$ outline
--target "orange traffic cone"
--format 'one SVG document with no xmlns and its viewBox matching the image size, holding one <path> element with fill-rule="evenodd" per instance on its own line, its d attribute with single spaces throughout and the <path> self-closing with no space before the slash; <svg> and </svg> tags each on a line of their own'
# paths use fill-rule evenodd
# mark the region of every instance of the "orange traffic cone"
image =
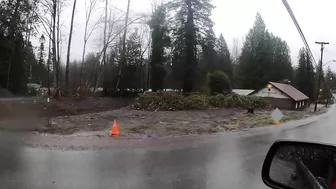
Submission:
<svg viewBox="0 0 336 189">
<path fill-rule="evenodd" d="M 117 127 L 117 122 L 118 121 L 114 120 L 114 123 L 110 132 L 110 136 L 119 136 L 118 125 Z"/>
</svg>

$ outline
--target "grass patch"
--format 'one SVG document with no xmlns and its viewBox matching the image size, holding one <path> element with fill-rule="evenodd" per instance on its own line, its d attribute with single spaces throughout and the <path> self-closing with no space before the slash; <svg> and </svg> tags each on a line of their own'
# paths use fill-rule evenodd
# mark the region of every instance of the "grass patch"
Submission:
<svg viewBox="0 0 336 189">
<path fill-rule="evenodd" d="M 130 128 L 129 131 L 133 133 L 143 133 L 147 130 L 151 129 L 152 127 L 148 125 L 140 125 L 142 126 L 138 126 Z"/>
<path fill-rule="evenodd" d="M 240 125 L 249 125 L 253 126 L 264 125 L 274 124 L 274 120 L 272 119 L 270 114 L 245 114 L 240 116 L 231 118 L 231 124 Z M 282 123 L 294 120 L 297 120 L 302 118 L 302 115 L 298 113 L 291 113 L 289 114 L 285 114 L 283 118 L 282 118 L 280 122 Z"/>
<path fill-rule="evenodd" d="M 266 114 L 247 114 L 237 117 L 235 117 L 231 119 L 232 123 L 240 125 L 263 125 L 272 124 L 274 122 L 271 117 L 270 115 Z"/>
<path fill-rule="evenodd" d="M 297 114 L 291 114 L 289 115 L 284 115 L 283 120 L 282 118 L 281 122 L 286 122 L 294 120 L 300 119 L 303 117 L 301 115 Z"/>
</svg>

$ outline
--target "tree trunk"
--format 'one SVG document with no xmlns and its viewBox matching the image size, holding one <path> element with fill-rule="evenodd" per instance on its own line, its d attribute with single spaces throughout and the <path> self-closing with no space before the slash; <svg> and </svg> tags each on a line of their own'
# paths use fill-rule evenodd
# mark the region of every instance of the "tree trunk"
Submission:
<svg viewBox="0 0 336 189">
<path fill-rule="evenodd" d="M 48 95 L 49 99 L 51 97 L 50 84 L 50 66 L 51 60 L 50 62 L 51 56 L 51 36 L 50 36 L 52 32 L 52 27 L 50 26 L 49 42 L 48 53 L 47 67 L 48 75 Z M 51 15 L 51 19 L 52 21 L 52 17 Z"/>
<path fill-rule="evenodd" d="M 70 54 L 71 44 L 73 29 L 73 25 L 75 13 L 76 5 L 76 0 L 74 0 L 73 8 L 72 13 L 70 29 L 68 45 L 67 54 L 66 67 L 65 82 L 66 90 L 69 90 L 69 68 Z"/>
<path fill-rule="evenodd" d="M 83 78 L 84 61 L 85 61 L 86 46 L 87 42 L 88 41 L 84 40 L 84 45 L 83 49 L 82 58 L 80 72 L 80 82 L 79 87 L 82 88 Z"/>
<path fill-rule="evenodd" d="M 88 33 L 88 27 L 91 16 L 93 9 L 94 8 L 96 4 L 96 0 L 92 1 L 90 1 L 90 5 L 88 11 L 87 13 L 86 11 L 86 19 L 85 24 L 84 39 L 83 37 L 84 42 L 83 49 L 81 65 L 80 72 L 80 78 L 79 87 L 82 88 L 83 82 L 83 73 L 85 57 L 86 49 L 87 42 L 95 27 L 89 32 L 89 36 Z M 98 22 L 94 25 L 96 26 Z"/>
<path fill-rule="evenodd" d="M 60 24 L 61 9 L 59 0 L 57 0 L 58 4 L 57 2 L 57 27 L 56 25 L 57 31 L 57 41 L 56 39 L 57 49 L 56 48 L 57 55 L 56 60 L 58 68 L 57 68 L 59 71 L 60 67 L 59 69 L 60 63 L 60 43 L 61 39 Z M 59 73 L 57 73 L 58 75 L 57 77 L 59 78 Z M 55 55 L 56 57 L 56 54 Z"/>
<path fill-rule="evenodd" d="M 56 23 L 57 5 L 57 0 L 53 0 L 53 4 L 52 21 L 52 42 L 53 60 L 54 78 L 55 88 L 56 96 L 57 96 L 59 88 L 59 82 L 58 71 L 59 73 L 58 64 L 56 58 L 57 53 L 56 52 Z"/>
<path fill-rule="evenodd" d="M 7 83 L 6 88 L 9 89 L 10 78 L 10 74 L 12 61 L 13 54 L 14 54 L 15 45 L 12 41 L 13 44 L 12 45 L 11 54 L 9 60 L 8 68 L 7 73 Z"/>
<path fill-rule="evenodd" d="M 188 7 L 187 10 L 188 12 L 187 19 L 185 27 L 186 35 L 185 33 L 186 39 L 186 59 L 184 68 L 185 70 L 183 88 L 183 92 L 191 92 L 193 89 L 196 68 L 195 53 L 195 44 L 194 39 L 195 41 L 194 31 L 195 33 L 194 26 L 193 9 L 191 1 L 190 0 L 186 2 Z"/>
<path fill-rule="evenodd" d="M 126 39 L 127 31 L 128 21 L 130 5 L 130 0 L 128 0 L 127 10 L 126 14 L 125 23 L 123 39 L 123 44 L 122 48 L 121 59 L 119 69 L 118 77 L 116 87 L 116 91 L 118 91 L 119 87 L 122 74 L 123 67 L 126 62 Z"/>
<path fill-rule="evenodd" d="M 12 58 L 14 54 L 15 44 L 15 31 L 14 27 L 16 26 L 18 10 L 20 5 L 21 0 L 17 0 L 16 4 L 15 5 L 15 9 L 12 18 L 14 19 L 11 21 L 10 36 L 12 39 L 11 44 L 12 42 L 12 48 L 8 64 L 7 77 L 7 81 L 6 85 L 7 89 L 9 89 L 10 77 L 11 68 L 12 62 Z"/>
</svg>

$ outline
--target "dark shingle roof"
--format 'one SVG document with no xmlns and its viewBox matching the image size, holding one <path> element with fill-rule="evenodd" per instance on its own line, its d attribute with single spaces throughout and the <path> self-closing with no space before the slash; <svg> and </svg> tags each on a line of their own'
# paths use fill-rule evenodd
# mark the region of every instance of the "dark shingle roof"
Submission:
<svg viewBox="0 0 336 189">
<path fill-rule="evenodd" d="M 296 101 L 306 100 L 310 98 L 304 94 L 300 91 L 292 86 L 287 84 L 278 83 L 274 82 L 270 82 L 270 84 L 271 84 L 278 89 L 287 95 L 291 98 Z"/>
</svg>

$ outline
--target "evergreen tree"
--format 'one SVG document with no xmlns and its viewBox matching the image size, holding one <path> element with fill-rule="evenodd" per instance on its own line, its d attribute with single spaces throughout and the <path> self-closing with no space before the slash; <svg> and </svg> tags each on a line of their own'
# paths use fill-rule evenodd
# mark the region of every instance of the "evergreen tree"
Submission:
<svg viewBox="0 0 336 189">
<path fill-rule="evenodd" d="M 299 52 L 298 69 L 297 67 L 295 78 L 295 82 L 296 88 L 305 94 L 312 100 L 313 100 L 317 97 L 315 97 L 316 91 L 315 93 L 316 88 L 314 87 L 315 85 L 315 77 L 314 70 L 311 59 L 309 54 L 305 48 L 301 48 Z"/>
<path fill-rule="evenodd" d="M 174 71 L 182 70 L 182 84 L 184 92 L 189 92 L 194 90 L 194 82 L 196 78 L 196 74 L 198 65 L 197 64 L 198 60 L 197 55 L 197 46 L 202 44 L 203 39 L 206 38 L 207 32 L 211 30 L 213 26 L 213 23 L 210 17 L 211 17 L 212 11 L 214 7 L 209 0 L 175 0 L 171 2 L 170 1 L 169 6 L 173 13 L 172 15 L 174 19 L 172 23 L 174 27 L 179 26 L 173 32 L 175 43 L 173 48 L 174 50 L 173 67 Z"/>
<path fill-rule="evenodd" d="M 312 59 L 308 51 L 309 50 L 305 50 L 306 57 L 306 61 L 307 77 L 307 85 L 310 86 L 309 91 L 308 89 L 307 96 L 312 100 L 310 101 L 314 101 L 316 98 L 316 77 L 315 70 L 313 64 Z"/>
<path fill-rule="evenodd" d="M 176 16 L 176 20 L 172 20 L 171 26 L 172 34 L 172 71 L 168 77 L 172 80 L 172 82 L 171 87 L 175 89 L 182 89 L 184 73 L 185 57 L 185 44 L 186 46 L 185 39 L 185 32 L 184 30 L 185 26 L 184 16 L 182 11 L 180 11 Z"/>
<path fill-rule="evenodd" d="M 151 85 L 152 90 L 155 92 L 158 90 L 162 90 L 164 86 L 164 80 L 166 75 L 166 71 L 164 66 L 164 62 L 166 61 L 165 53 L 165 49 L 169 44 L 168 29 L 165 22 L 166 20 L 166 12 L 165 7 L 162 5 L 155 10 L 149 23 L 149 25 L 152 31 L 151 30 L 152 40 L 152 49 L 150 61 Z"/>
<path fill-rule="evenodd" d="M 39 64 L 43 65 L 44 63 L 44 55 L 45 57 L 44 52 L 44 44 L 45 38 L 43 34 L 42 34 L 40 38 L 41 44 L 40 43 L 39 54 Z"/>
<path fill-rule="evenodd" d="M 258 13 L 253 27 L 249 32 L 244 43 L 239 61 L 237 68 L 237 78 L 241 88 L 259 89 L 265 86 L 269 81 L 273 81 L 278 82 L 285 80 L 291 80 L 293 75 L 293 70 L 291 64 L 290 55 L 290 51 L 287 43 L 279 38 L 268 32 L 266 28 L 265 24 L 261 17 L 259 13 Z"/>
<path fill-rule="evenodd" d="M 30 42 L 26 39 L 29 39 L 32 28 L 34 28 L 33 24 L 36 23 L 37 16 L 36 12 L 32 11 L 36 1 L 28 1 L 18 0 L 14 1 L 4 0 L 0 2 L 0 71 L 0 86 L 8 89 L 15 93 L 23 92 L 25 88 L 25 83 L 28 82 L 28 75 L 24 73 L 29 73 L 29 68 L 28 64 L 36 61 Z"/>
<path fill-rule="evenodd" d="M 332 72 L 330 67 L 328 65 L 328 67 L 325 80 L 326 81 L 328 82 L 328 86 L 329 86 L 332 92 L 336 91 L 336 74 L 333 72 Z"/>
<path fill-rule="evenodd" d="M 228 76 L 231 83 L 231 87 L 233 84 L 233 69 L 232 62 L 229 50 L 226 42 L 222 34 L 221 34 L 217 41 L 217 52 L 218 56 L 217 69 L 225 72 Z"/>
<path fill-rule="evenodd" d="M 202 49 L 200 64 L 199 66 L 207 73 L 211 73 L 218 69 L 219 69 L 217 64 L 218 62 L 218 58 L 216 50 L 216 40 L 217 40 L 213 31 L 211 30 L 206 36 L 201 45 Z"/>
<path fill-rule="evenodd" d="M 287 43 L 280 38 L 272 35 L 271 36 L 273 52 L 273 60 L 271 70 L 269 76 L 270 74 L 269 80 L 277 82 L 285 79 L 289 80 L 293 80 L 293 69 L 291 64 L 290 51 L 288 46 Z"/>
<path fill-rule="evenodd" d="M 126 41 L 126 50 L 125 54 L 126 64 L 123 70 L 123 73 L 121 78 L 119 87 L 123 90 L 126 89 L 137 89 L 141 87 L 141 78 L 139 78 L 140 72 L 142 68 L 140 68 L 141 58 L 141 49 L 140 36 L 137 29 L 133 32 L 132 32 Z M 122 60 L 121 56 L 119 60 L 119 64 L 121 60 L 122 62 Z"/>
<path fill-rule="evenodd" d="M 330 66 L 328 66 L 327 71 L 325 75 L 323 84 L 322 99 L 330 99 L 334 96 L 332 96 L 331 88 L 332 84 L 332 80 L 334 76 L 334 75 L 331 70 Z"/>
<path fill-rule="evenodd" d="M 208 79 L 207 74 L 212 73 L 218 69 L 217 62 L 218 64 L 218 58 L 216 50 L 216 37 L 212 29 L 210 29 L 200 45 L 199 52 L 197 52 L 197 58 L 199 63 L 197 67 L 196 76 L 195 80 L 194 81 L 194 90 L 205 92 L 207 93 Z"/>
<path fill-rule="evenodd" d="M 261 88 L 266 85 L 269 80 L 267 73 L 270 71 L 272 59 L 272 49 L 269 48 L 272 46 L 266 43 L 269 42 L 270 36 L 269 32 L 266 30 L 266 26 L 259 13 L 258 12 L 253 28 L 249 32 L 243 45 L 239 63 L 238 68 L 238 74 L 240 77 L 241 87 L 248 89 L 257 89 Z"/>
</svg>

